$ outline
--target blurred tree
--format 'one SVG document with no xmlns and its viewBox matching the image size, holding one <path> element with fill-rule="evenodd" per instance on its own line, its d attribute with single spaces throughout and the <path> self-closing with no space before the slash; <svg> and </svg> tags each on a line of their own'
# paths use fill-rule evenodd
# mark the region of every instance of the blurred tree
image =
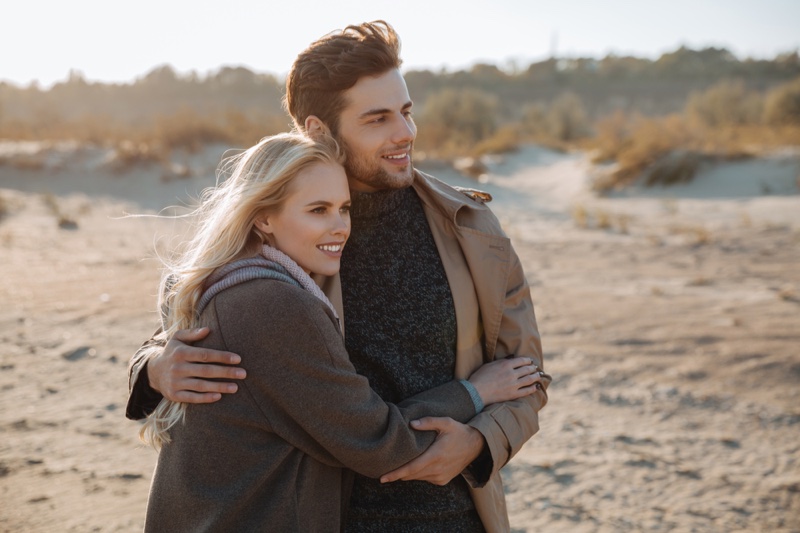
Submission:
<svg viewBox="0 0 800 533">
<path fill-rule="evenodd" d="M 506 70 L 482 62 L 462 71 L 412 71 L 405 74 L 421 128 L 417 145 L 441 154 L 469 153 L 477 146 L 512 145 L 516 136 L 557 145 L 587 135 L 589 121 L 622 110 L 629 117 L 639 114 L 650 117 L 692 112 L 696 124 L 794 123 L 794 84 L 776 90 L 777 86 L 800 76 L 800 58 L 795 50 L 771 59 L 738 59 L 721 47 L 695 50 L 684 47 L 664 54 L 658 60 L 610 55 L 600 60 L 592 58 L 553 58 Z M 178 145 L 196 146 L 208 139 L 223 139 L 238 144 L 254 142 L 263 135 L 286 129 L 289 121 L 281 105 L 284 81 L 271 74 L 258 73 L 244 67 L 225 67 L 207 74 L 179 74 L 169 65 L 160 65 L 131 83 L 109 84 L 88 82 L 79 71 L 72 71 L 65 80 L 44 91 L 36 82 L 24 87 L 0 82 L 0 101 L 2 111 L 0 135 L 5 137 L 99 139 L 112 143 L 126 138 L 154 139 L 166 136 Z M 769 93 L 768 104 L 762 111 L 757 99 Z M 185 124 L 166 124 L 164 117 Z"/>
<path fill-rule="evenodd" d="M 140 81 L 144 84 L 159 85 L 168 85 L 174 83 L 178 80 L 178 76 L 173 67 L 167 63 L 154 68 L 142 77 Z"/>
<path fill-rule="evenodd" d="M 713 77 L 717 78 L 731 75 L 738 64 L 736 57 L 727 49 L 710 47 L 700 50 L 695 50 L 682 46 L 677 51 L 663 54 L 654 64 L 655 69 L 661 76 L 688 77 Z"/>
</svg>

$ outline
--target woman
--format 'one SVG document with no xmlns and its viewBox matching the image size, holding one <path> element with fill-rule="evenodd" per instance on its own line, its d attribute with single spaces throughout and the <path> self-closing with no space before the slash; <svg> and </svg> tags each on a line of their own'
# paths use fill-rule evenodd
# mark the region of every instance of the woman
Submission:
<svg viewBox="0 0 800 533">
<path fill-rule="evenodd" d="M 207 194 L 196 214 L 200 224 L 197 232 L 166 277 L 162 307 L 165 339 L 179 329 L 208 325 L 212 333 L 202 342 L 204 346 L 240 353 L 248 374 L 237 393 L 213 404 L 187 406 L 163 401 L 143 427 L 143 437 L 161 449 L 150 493 L 145 531 L 339 531 L 351 470 L 376 478 L 414 458 L 430 445 L 435 435 L 410 429 L 408 421 L 423 416 L 449 416 L 465 423 L 486 404 L 528 395 L 540 379 L 527 359 L 486 364 L 466 382 L 452 381 L 395 405 L 384 403 L 349 363 L 335 310 L 309 275 L 335 275 L 349 232 L 349 190 L 335 143 L 317 143 L 301 135 L 285 134 L 265 139 L 230 162 L 231 177 Z"/>
</svg>

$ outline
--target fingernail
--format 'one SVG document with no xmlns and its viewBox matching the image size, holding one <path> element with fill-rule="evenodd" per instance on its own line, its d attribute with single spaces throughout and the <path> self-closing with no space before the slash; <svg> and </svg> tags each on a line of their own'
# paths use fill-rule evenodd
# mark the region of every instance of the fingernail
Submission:
<svg viewBox="0 0 800 533">
<path fill-rule="evenodd" d="M 244 379 L 246 376 L 246 372 L 243 370 L 237 370 L 235 373 L 236 380 L 237 379 Z"/>
<path fill-rule="evenodd" d="M 417 427 L 421 425 L 420 421 L 416 420 L 414 420 L 410 423 L 412 427 Z"/>
<path fill-rule="evenodd" d="M 241 357 L 237 355 L 231 355 L 230 358 L 230 363 L 233 364 L 237 364 L 241 362 Z"/>
<path fill-rule="evenodd" d="M 229 384 L 226 388 L 229 393 L 233 393 L 237 392 L 238 388 L 238 386 L 234 384 Z"/>
<path fill-rule="evenodd" d="M 202 327 L 198 328 L 197 327 L 194 331 L 194 333 L 199 333 L 203 331 L 205 329 Z"/>
</svg>

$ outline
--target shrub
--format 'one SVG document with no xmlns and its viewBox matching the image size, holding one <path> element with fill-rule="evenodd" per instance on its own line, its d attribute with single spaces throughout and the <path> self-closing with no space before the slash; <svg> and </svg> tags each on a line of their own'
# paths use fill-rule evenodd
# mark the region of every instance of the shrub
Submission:
<svg viewBox="0 0 800 533">
<path fill-rule="evenodd" d="M 699 124 L 710 127 L 714 127 L 753 124 L 758 123 L 762 114 L 763 103 L 761 98 L 758 94 L 746 90 L 742 81 L 725 80 L 714 85 L 705 91 L 692 93 L 689 98 L 685 110 L 688 117 Z"/>
<path fill-rule="evenodd" d="M 667 186 L 670 185 L 690 182 L 694 177 L 699 169 L 701 164 L 705 161 L 705 157 L 694 152 L 682 150 L 675 150 L 665 155 L 651 165 L 647 172 L 647 176 L 645 180 L 646 185 L 650 186 L 658 184 Z"/>
<path fill-rule="evenodd" d="M 764 118 L 767 123 L 773 125 L 789 125 L 800 126 L 800 77 L 791 82 L 780 85 L 767 94 L 764 109 Z"/>
<path fill-rule="evenodd" d="M 635 118 L 617 140 L 611 154 L 618 164 L 611 172 L 598 178 L 593 184 L 594 189 L 601 192 L 625 186 L 631 183 L 653 165 L 663 160 L 670 161 L 669 157 L 672 152 L 682 147 L 694 145 L 694 135 L 680 115 L 657 119 L 643 118 L 639 117 Z M 687 179 L 685 164 L 670 165 L 665 163 L 664 169 L 653 178 L 657 183 L 662 180 L 671 181 L 677 178 L 675 172 Z"/>
<path fill-rule="evenodd" d="M 519 128 L 515 125 L 507 125 L 497 129 L 495 133 L 490 137 L 479 142 L 472 151 L 475 156 L 479 156 L 487 154 L 498 154 L 512 152 L 518 149 L 520 140 Z"/>
<path fill-rule="evenodd" d="M 480 142 L 490 137 L 496 130 L 495 113 L 497 106 L 496 98 L 482 91 L 474 89 L 444 89 L 429 96 L 418 120 L 420 126 L 417 141 L 419 149 L 445 156 L 468 153 Z"/>
<path fill-rule="evenodd" d="M 594 162 L 604 162 L 616 160 L 620 153 L 626 149 L 632 142 L 631 135 L 630 119 L 623 112 L 618 110 L 612 114 L 598 120 L 595 127 L 595 133 L 590 146 L 596 150 L 593 158 Z"/>
<path fill-rule="evenodd" d="M 211 118 L 199 115 L 194 111 L 187 108 L 170 115 L 159 116 L 155 121 L 154 130 L 154 139 L 165 147 L 171 149 L 181 148 L 191 152 L 196 152 L 205 144 L 216 142 L 225 142 L 230 140 L 223 126 Z"/>
<path fill-rule="evenodd" d="M 551 104 L 547 114 L 546 123 L 550 137 L 555 140 L 568 142 L 577 140 L 586 136 L 589 131 L 589 124 L 582 100 L 575 94 L 571 92 L 565 92 L 556 98 Z"/>
<path fill-rule="evenodd" d="M 158 145 L 145 142 L 135 142 L 128 140 L 124 140 L 114 146 L 114 151 L 111 157 L 107 162 L 108 167 L 115 172 L 122 173 L 127 172 L 137 167 L 153 164 L 165 164 L 169 158 L 168 152 Z"/>
<path fill-rule="evenodd" d="M 547 113 L 546 108 L 542 102 L 535 102 L 527 105 L 523 108 L 522 117 L 520 123 L 520 130 L 522 134 L 531 139 L 543 138 L 548 135 L 547 120 Z"/>
<path fill-rule="evenodd" d="M 76 220 L 62 211 L 61 206 L 57 198 L 50 192 L 45 192 L 42 196 L 42 201 L 51 213 L 56 219 L 58 227 L 62 229 L 74 230 L 78 228 L 78 224 Z"/>
</svg>

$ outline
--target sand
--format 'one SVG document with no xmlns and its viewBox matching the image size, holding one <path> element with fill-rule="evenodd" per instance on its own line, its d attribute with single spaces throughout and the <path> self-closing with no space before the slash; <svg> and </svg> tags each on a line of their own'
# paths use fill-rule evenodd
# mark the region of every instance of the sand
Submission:
<svg viewBox="0 0 800 533">
<path fill-rule="evenodd" d="M 479 184 L 442 167 L 428 166 L 429 171 L 455 184 L 477 186 L 494 194 L 493 206 L 516 246 L 531 284 L 544 344 L 547 370 L 554 375 L 549 404 L 541 414 L 541 430 L 504 469 L 512 528 L 516 531 L 800 531 L 800 190 L 800 160 L 795 152 L 705 168 L 692 184 L 666 189 L 633 188 L 601 199 L 590 192 L 587 182 L 596 171 L 585 154 L 563 154 L 532 147 L 493 162 Z M 154 328 L 158 265 L 154 250 L 163 250 L 182 224 L 166 220 L 124 217 L 124 213 L 150 213 L 181 202 L 213 182 L 213 168 L 224 147 L 178 156 L 172 170 L 153 166 L 120 171 L 107 151 L 93 148 L 27 146 L 29 163 L 20 163 L 20 146 L 0 145 L 7 163 L 0 167 L 0 456 L 0 531 L 139 531 L 142 526 L 149 482 L 157 454 L 137 441 L 138 423 L 124 419 L 127 359 Z"/>
</svg>

